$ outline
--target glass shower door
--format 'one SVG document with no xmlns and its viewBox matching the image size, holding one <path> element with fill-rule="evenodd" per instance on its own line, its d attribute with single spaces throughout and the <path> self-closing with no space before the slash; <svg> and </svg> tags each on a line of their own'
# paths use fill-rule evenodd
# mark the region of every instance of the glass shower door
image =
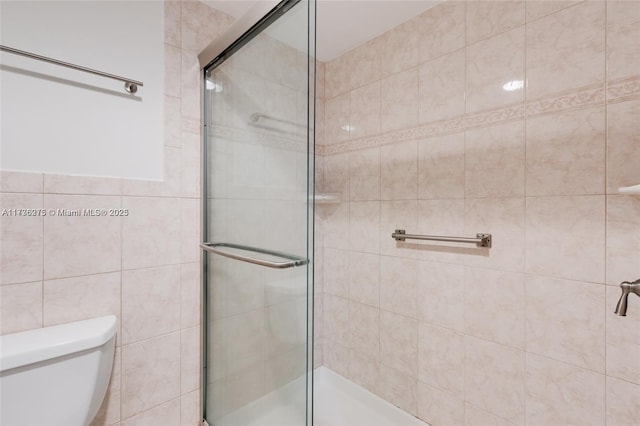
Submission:
<svg viewBox="0 0 640 426">
<path fill-rule="evenodd" d="M 205 352 L 205 419 L 211 426 L 242 425 L 311 425 L 310 388 L 312 358 L 312 232 L 313 148 L 313 54 L 308 47 L 314 45 L 309 23 L 315 6 L 312 1 L 287 2 L 287 10 L 254 32 L 249 41 L 227 54 L 222 62 L 205 69 L 205 161 L 204 170 L 205 202 L 204 269 L 206 333 Z"/>
</svg>

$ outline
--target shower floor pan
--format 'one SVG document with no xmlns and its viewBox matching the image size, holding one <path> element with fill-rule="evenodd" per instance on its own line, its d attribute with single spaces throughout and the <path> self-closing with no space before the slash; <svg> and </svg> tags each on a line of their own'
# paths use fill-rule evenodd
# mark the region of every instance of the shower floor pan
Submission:
<svg viewBox="0 0 640 426">
<path fill-rule="evenodd" d="M 314 426 L 429 426 L 428 424 L 414 417 L 363 388 L 324 367 L 320 367 L 314 370 Z M 223 426 L 299 426 L 304 424 L 304 414 L 301 410 L 304 406 L 304 393 L 300 392 L 302 378 L 267 395 L 220 420 L 219 424 Z"/>
</svg>

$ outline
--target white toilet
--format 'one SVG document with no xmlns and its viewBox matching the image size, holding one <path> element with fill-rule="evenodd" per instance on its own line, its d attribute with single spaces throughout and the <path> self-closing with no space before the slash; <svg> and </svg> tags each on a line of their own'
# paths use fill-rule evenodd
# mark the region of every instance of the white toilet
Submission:
<svg viewBox="0 0 640 426">
<path fill-rule="evenodd" d="M 104 398 L 108 386 L 114 358 L 116 329 L 116 316 L 108 316 L 93 319 L 0 336 L 0 426 L 86 426 L 93 420 Z"/>
</svg>

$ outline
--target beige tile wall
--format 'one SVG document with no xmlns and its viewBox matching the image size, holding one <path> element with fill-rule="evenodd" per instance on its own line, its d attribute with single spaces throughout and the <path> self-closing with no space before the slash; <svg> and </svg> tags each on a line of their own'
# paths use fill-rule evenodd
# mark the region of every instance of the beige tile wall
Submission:
<svg viewBox="0 0 640 426">
<path fill-rule="evenodd" d="M 87 217 L 2 218 L 0 239 L 2 244 L 0 284 L 2 334 L 111 314 L 117 315 L 120 323 L 113 374 L 105 401 L 93 425 L 197 425 L 200 419 L 200 275 L 198 243 L 200 234 L 200 76 L 196 54 L 231 23 L 231 18 L 197 1 L 165 2 L 165 177 L 163 182 L 154 182 L 28 173 L 1 172 L 0 201 L 2 208 L 126 208 L 131 213 L 126 217 L 91 218 Z"/>
<path fill-rule="evenodd" d="M 617 195 L 617 187 L 640 183 L 640 2 L 636 1 L 448 1 L 326 64 L 325 133 L 317 152 L 325 174 L 317 181 L 320 192 L 341 192 L 341 204 L 318 206 L 317 238 L 322 238 L 324 291 L 324 364 L 433 425 L 640 425 L 640 298 L 630 297 L 628 317 L 614 316 L 620 281 L 640 278 L 640 198 Z M 494 245 L 491 250 L 437 243 L 394 242 L 389 236 L 396 227 L 423 234 L 470 235 L 480 232 L 493 233 Z"/>
</svg>

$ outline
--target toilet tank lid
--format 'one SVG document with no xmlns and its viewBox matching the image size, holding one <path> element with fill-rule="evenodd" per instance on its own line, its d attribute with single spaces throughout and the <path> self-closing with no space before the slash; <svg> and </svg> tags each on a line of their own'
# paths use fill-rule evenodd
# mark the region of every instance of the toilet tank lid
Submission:
<svg viewBox="0 0 640 426">
<path fill-rule="evenodd" d="M 5 371 L 15 368 L 94 348 L 102 345 L 115 336 L 117 319 L 114 315 L 102 317 L 59 325 L 42 328 L 0 336 L 0 371 Z"/>
</svg>

